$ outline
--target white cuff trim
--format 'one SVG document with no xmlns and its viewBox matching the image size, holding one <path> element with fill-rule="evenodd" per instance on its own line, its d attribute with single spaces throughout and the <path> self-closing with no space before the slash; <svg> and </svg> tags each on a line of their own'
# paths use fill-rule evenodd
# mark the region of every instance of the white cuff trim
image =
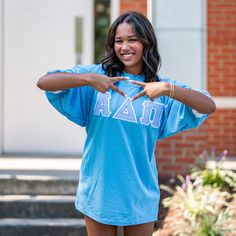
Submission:
<svg viewBox="0 0 236 236">
<path fill-rule="evenodd" d="M 197 110 L 191 109 L 192 112 L 195 116 L 199 118 L 205 115 L 203 114 L 198 112 Z"/>
<path fill-rule="evenodd" d="M 64 90 L 60 90 L 56 91 L 47 91 L 54 94 L 58 94 L 66 91 Z"/>
</svg>

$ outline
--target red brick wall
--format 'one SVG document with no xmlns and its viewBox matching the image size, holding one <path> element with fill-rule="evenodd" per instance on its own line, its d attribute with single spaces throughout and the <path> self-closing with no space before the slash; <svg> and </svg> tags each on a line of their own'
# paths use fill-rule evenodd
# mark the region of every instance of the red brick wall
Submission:
<svg viewBox="0 0 236 236">
<path fill-rule="evenodd" d="M 197 157 L 204 149 L 211 150 L 211 148 L 216 148 L 216 153 L 220 153 L 223 149 L 228 149 L 230 156 L 236 156 L 236 109 L 218 109 L 214 114 L 210 115 L 209 119 L 200 127 L 169 138 L 159 142 L 156 149 L 157 164 L 160 177 L 166 177 L 175 176 L 178 174 L 183 174 L 187 172 L 190 164 L 194 162 Z M 208 53 L 207 77 L 208 83 L 208 91 L 214 96 L 236 96 L 236 0 L 207 0 L 207 31 L 208 39 L 207 43 Z M 147 9 L 146 0 L 131 0 L 129 1 L 121 0 L 121 13 L 130 10 L 134 10 L 139 11 L 146 15 Z"/>
<path fill-rule="evenodd" d="M 158 143 L 156 149 L 156 158 L 160 177 L 173 177 L 179 174 L 183 174 L 189 171 L 190 164 L 195 162 L 195 160 L 203 150 L 207 150 L 210 152 L 213 147 L 218 155 L 226 148 L 229 152 L 228 156 L 236 156 L 236 109 L 218 109 L 215 113 L 211 114 L 209 118 L 200 127 L 166 139 Z"/>
<path fill-rule="evenodd" d="M 168 138 L 157 143 L 156 150 L 156 157 L 157 165 L 159 172 L 160 177 L 173 177 L 179 174 L 183 174 L 188 172 L 191 164 L 195 162 L 195 158 L 199 155 L 202 150 L 206 148 L 207 132 L 207 127 L 205 123 L 197 129 L 190 130 L 175 136 Z"/>
<path fill-rule="evenodd" d="M 124 13 L 128 11 L 136 11 L 140 12 L 145 15 L 147 15 L 147 0 L 121 0 L 120 3 L 120 9 L 121 13 Z"/>
<path fill-rule="evenodd" d="M 213 146 L 217 148 L 218 152 L 228 148 L 229 153 L 229 156 L 232 156 L 236 157 L 236 109 L 218 109 L 206 122 L 208 137 L 206 145 L 210 147 L 212 147 Z"/>
<path fill-rule="evenodd" d="M 208 69 L 208 87 L 211 93 L 215 96 L 236 96 L 236 0 L 208 0 L 208 26 Z"/>
<path fill-rule="evenodd" d="M 208 39 L 208 89 L 213 96 L 236 96 L 236 0 L 208 0 L 208 14 L 207 21 L 208 33 L 207 31 Z M 236 109 L 218 109 L 216 113 L 212 115 L 210 119 L 207 121 L 208 131 L 208 145 L 216 145 L 219 150 L 228 149 L 229 153 L 229 156 L 236 156 Z"/>
</svg>

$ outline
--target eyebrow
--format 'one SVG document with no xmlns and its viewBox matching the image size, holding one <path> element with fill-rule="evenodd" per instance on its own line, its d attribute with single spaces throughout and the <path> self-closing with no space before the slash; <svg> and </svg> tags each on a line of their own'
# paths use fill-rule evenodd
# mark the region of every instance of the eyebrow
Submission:
<svg viewBox="0 0 236 236">
<path fill-rule="evenodd" d="M 135 35 L 131 35 L 129 36 L 127 37 L 129 38 L 138 37 Z M 123 38 L 118 36 L 116 37 L 115 38 L 115 39 L 119 39 Z"/>
</svg>

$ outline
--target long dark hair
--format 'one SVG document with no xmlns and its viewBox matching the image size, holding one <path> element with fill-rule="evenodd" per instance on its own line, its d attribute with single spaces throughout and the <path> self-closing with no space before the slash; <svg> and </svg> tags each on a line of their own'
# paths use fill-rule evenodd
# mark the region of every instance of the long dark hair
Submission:
<svg viewBox="0 0 236 236">
<path fill-rule="evenodd" d="M 116 30 L 119 24 L 126 23 L 130 24 L 136 36 L 140 41 L 143 45 L 144 49 L 143 50 L 143 68 L 142 73 L 145 77 L 145 82 L 159 81 L 157 74 L 161 64 L 161 60 L 157 45 L 157 40 L 152 26 L 149 20 L 145 16 L 140 13 L 136 12 L 128 12 L 121 15 L 115 20 L 111 26 L 107 36 L 106 47 L 106 52 L 105 56 L 101 60 L 102 66 L 108 76 L 114 76 L 121 75 L 124 70 L 124 66 L 122 62 L 117 58 L 114 48 Z"/>
</svg>

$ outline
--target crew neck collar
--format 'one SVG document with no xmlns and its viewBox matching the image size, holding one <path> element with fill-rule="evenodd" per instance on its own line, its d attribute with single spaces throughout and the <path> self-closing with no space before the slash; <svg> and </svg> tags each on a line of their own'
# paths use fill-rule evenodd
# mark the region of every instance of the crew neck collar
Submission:
<svg viewBox="0 0 236 236">
<path fill-rule="evenodd" d="M 144 81 L 144 75 L 143 74 L 139 75 L 136 75 L 128 73 L 124 71 L 123 74 L 125 77 L 129 77 L 129 79 L 133 80 Z"/>
</svg>

